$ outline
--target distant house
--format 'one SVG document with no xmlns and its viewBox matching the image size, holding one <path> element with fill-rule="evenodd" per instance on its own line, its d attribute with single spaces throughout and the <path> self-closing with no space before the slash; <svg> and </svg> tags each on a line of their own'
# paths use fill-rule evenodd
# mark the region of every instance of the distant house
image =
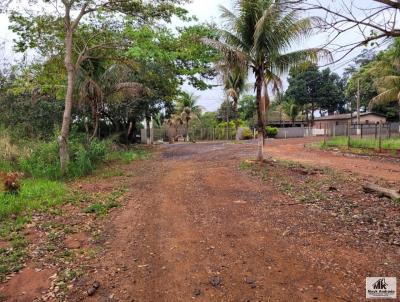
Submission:
<svg viewBox="0 0 400 302">
<path fill-rule="evenodd" d="M 330 126 L 335 125 L 347 125 L 351 121 L 352 125 L 357 123 L 357 113 L 348 114 L 338 114 L 315 118 L 314 127 L 318 129 L 324 129 Z M 382 124 L 386 123 L 386 117 L 382 114 L 370 112 L 360 113 L 360 124 Z"/>
</svg>

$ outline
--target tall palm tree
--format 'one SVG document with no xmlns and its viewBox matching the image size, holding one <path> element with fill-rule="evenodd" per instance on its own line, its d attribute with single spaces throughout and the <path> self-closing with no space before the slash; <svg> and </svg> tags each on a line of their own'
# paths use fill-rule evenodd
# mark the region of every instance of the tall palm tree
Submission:
<svg viewBox="0 0 400 302">
<path fill-rule="evenodd" d="M 224 53 L 227 62 L 237 65 L 245 66 L 251 70 L 256 78 L 254 88 L 256 92 L 258 124 L 260 137 L 264 143 L 266 119 L 266 113 L 270 104 L 270 100 L 268 92 L 269 87 L 279 89 L 282 85 L 280 77 L 283 73 L 287 72 L 289 68 L 305 60 L 317 61 L 319 56 L 330 54 L 325 50 L 316 48 L 287 52 L 297 41 L 310 35 L 313 22 L 315 18 L 300 18 L 298 13 L 287 1 L 275 0 L 235 0 L 235 12 L 221 6 L 222 16 L 225 22 L 224 29 L 219 30 L 220 40 L 206 40 L 206 42 Z M 262 146 L 260 146 L 258 157 L 262 160 Z"/>
<path fill-rule="evenodd" d="M 378 76 L 378 79 L 374 82 L 380 95 L 378 95 L 372 99 L 369 105 L 369 109 L 372 109 L 375 105 L 380 104 L 387 104 L 396 100 L 398 101 L 399 111 L 399 120 L 400 118 L 400 39 L 396 39 L 394 43 L 388 53 L 388 55 L 375 62 L 375 63 L 371 68 L 370 72 Z M 399 127 L 399 133 L 400 131 L 400 125 Z"/>
<path fill-rule="evenodd" d="M 180 114 L 182 120 L 186 122 L 186 141 L 189 141 L 189 123 L 193 118 L 197 118 L 201 115 L 202 111 L 202 107 L 201 106 L 197 104 L 199 97 L 197 96 L 193 93 L 189 93 L 183 92 L 177 100 L 176 103 L 176 110 L 178 114 Z"/>
</svg>

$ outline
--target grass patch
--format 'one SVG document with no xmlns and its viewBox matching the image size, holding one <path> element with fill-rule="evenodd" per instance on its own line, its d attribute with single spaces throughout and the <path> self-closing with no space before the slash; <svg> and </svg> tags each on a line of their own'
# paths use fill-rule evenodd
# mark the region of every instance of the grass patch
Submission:
<svg viewBox="0 0 400 302">
<path fill-rule="evenodd" d="M 0 193 L 0 220 L 4 220 L 12 216 L 19 216 L 22 214 L 26 215 L 35 210 L 39 210 L 44 211 L 67 200 L 71 197 L 67 189 L 65 184 L 55 181 L 40 179 L 23 179 L 19 194 L 14 194 Z"/>
<path fill-rule="evenodd" d="M 379 149 L 379 141 L 372 138 L 350 138 L 350 148 L 369 149 Z M 325 142 L 320 142 L 320 147 L 348 147 L 348 138 L 343 136 L 339 136 L 330 139 Z M 389 139 L 383 139 L 381 145 L 383 149 L 394 150 L 400 149 L 400 138 L 391 138 Z"/>
<path fill-rule="evenodd" d="M 114 191 L 107 195 L 104 199 L 90 205 L 86 208 L 84 210 L 85 213 L 91 213 L 96 215 L 97 216 L 104 216 L 108 214 L 109 210 L 120 206 L 120 204 L 118 200 L 127 190 L 123 188 Z"/>
<path fill-rule="evenodd" d="M 106 160 L 111 161 L 120 161 L 125 164 L 128 164 L 136 160 L 139 160 L 148 159 L 150 155 L 149 151 L 141 149 L 131 149 L 133 150 L 128 150 L 112 152 L 107 155 Z"/>
</svg>

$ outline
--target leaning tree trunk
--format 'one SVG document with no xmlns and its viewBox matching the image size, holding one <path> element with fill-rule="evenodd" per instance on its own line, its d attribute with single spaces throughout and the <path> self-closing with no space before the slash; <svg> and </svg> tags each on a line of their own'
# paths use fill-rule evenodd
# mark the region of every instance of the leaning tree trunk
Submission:
<svg viewBox="0 0 400 302">
<path fill-rule="evenodd" d="M 67 89 L 65 99 L 65 106 L 62 123 L 61 132 L 58 138 L 61 173 L 65 176 L 70 159 L 69 157 L 68 142 L 70 128 L 72 107 L 73 103 L 73 93 L 75 78 L 75 68 L 72 62 L 72 39 L 73 35 L 72 30 L 67 30 L 65 41 L 65 57 L 64 62 L 67 72 L 67 76 L 68 80 L 67 85 Z"/>
</svg>

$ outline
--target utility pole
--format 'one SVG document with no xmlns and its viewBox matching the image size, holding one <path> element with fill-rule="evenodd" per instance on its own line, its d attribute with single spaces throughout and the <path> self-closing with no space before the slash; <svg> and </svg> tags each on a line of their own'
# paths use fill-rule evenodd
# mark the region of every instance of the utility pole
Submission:
<svg viewBox="0 0 400 302">
<path fill-rule="evenodd" d="M 357 95 L 357 135 L 359 135 L 361 134 L 360 123 L 360 79 L 358 79 L 357 86 L 358 84 Z"/>
</svg>

